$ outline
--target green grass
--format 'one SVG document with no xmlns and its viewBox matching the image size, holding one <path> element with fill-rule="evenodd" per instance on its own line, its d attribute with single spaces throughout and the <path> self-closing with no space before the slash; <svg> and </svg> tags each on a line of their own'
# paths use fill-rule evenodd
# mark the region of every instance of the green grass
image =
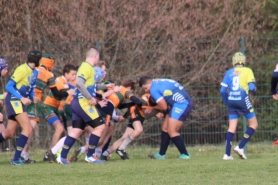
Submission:
<svg viewBox="0 0 278 185">
<path fill-rule="evenodd" d="M 84 162 L 83 157 L 78 162 L 67 165 L 50 164 L 46 162 L 41 161 L 43 155 L 42 151 L 33 152 L 32 155 L 37 161 L 37 163 L 18 167 L 9 165 L 9 161 L 12 157 L 13 153 L 4 153 L 0 154 L 0 184 L 29 184 L 53 184 L 57 185 L 62 184 L 66 185 L 75 184 L 95 184 L 99 185 L 103 184 L 114 185 L 147 184 L 145 185 L 160 184 L 217 184 L 260 184 L 277 184 L 278 179 L 277 175 L 278 161 L 277 147 L 269 143 L 264 143 L 260 144 L 248 145 L 248 160 L 242 160 L 233 153 L 235 161 L 222 161 L 224 146 L 212 146 L 214 145 L 187 147 L 193 158 L 190 160 L 178 160 L 178 151 L 173 147 L 169 148 L 167 155 L 167 159 L 162 161 L 148 159 L 146 154 L 153 153 L 158 149 L 150 148 L 138 148 L 128 149 L 131 159 L 126 161 L 121 160 L 115 153 L 110 160 L 104 164 L 89 164 Z"/>
</svg>

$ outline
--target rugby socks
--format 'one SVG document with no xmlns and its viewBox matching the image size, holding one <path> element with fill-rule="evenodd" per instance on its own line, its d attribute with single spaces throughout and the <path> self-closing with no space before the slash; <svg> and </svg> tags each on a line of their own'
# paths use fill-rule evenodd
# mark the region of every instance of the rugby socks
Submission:
<svg viewBox="0 0 278 185">
<path fill-rule="evenodd" d="M 102 148 L 97 147 L 95 150 L 95 154 L 99 157 L 101 156 L 102 152 Z"/>
<path fill-rule="evenodd" d="M 75 143 L 76 139 L 69 136 L 67 136 L 65 140 L 63 148 L 61 154 L 61 158 L 62 158 L 66 159 L 67 157 L 67 155 L 70 149 L 73 145 Z"/>
<path fill-rule="evenodd" d="M 57 154 L 57 153 L 63 146 L 65 142 L 66 136 L 65 136 L 61 138 L 51 150 L 52 154 Z"/>
<path fill-rule="evenodd" d="M 186 150 L 184 142 L 181 136 L 179 135 L 180 136 L 176 136 L 172 138 L 171 137 L 172 141 L 178 149 L 181 154 L 189 155 Z"/>
<path fill-rule="evenodd" d="M 239 148 L 241 149 L 244 148 L 244 147 L 254 133 L 255 131 L 253 128 L 249 127 L 248 128 L 245 133 L 242 139 L 239 144 Z"/>
<path fill-rule="evenodd" d="M 0 134 L 0 143 L 4 142 L 5 140 L 1 132 Z"/>
<path fill-rule="evenodd" d="M 28 137 L 24 136 L 26 135 L 20 134 L 18 140 L 16 149 L 15 154 L 13 160 L 14 161 L 15 161 L 19 160 L 21 153 L 24 147 L 28 140 Z"/>
<path fill-rule="evenodd" d="M 161 155 L 165 155 L 169 144 L 170 144 L 170 137 L 168 133 L 163 131 L 161 131 L 161 138 L 160 149 L 159 154 Z"/>
<path fill-rule="evenodd" d="M 95 152 L 95 148 L 96 148 L 99 141 L 100 137 L 93 134 L 91 134 L 89 140 L 89 145 L 87 155 L 87 157 L 91 157 Z"/>
<path fill-rule="evenodd" d="M 105 156 L 109 156 L 110 154 L 111 153 L 107 150 L 103 152 L 104 157 Z"/>
<path fill-rule="evenodd" d="M 86 147 L 82 146 L 83 147 L 80 147 L 82 155 L 83 153 L 84 155 L 87 151 Z"/>
<path fill-rule="evenodd" d="M 124 140 L 121 145 L 120 145 L 118 149 L 121 150 L 125 150 L 125 149 L 127 146 L 128 145 L 135 139 L 131 138 L 131 137 L 129 134 Z"/>
<path fill-rule="evenodd" d="M 234 133 L 228 132 L 226 134 L 226 153 L 225 154 L 229 156 L 231 155 L 231 151 L 232 143 L 234 135 Z"/>
<path fill-rule="evenodd" d="M 106 151 L 108 148 L 110 144 L 112 137 L 112 135 L 108 140 L 104 147 L 103 147 L 102 151 Z"/>
<path fill-rule="evenodd" d="M 21 157 L 25 159 L 23 160 L 28 160 L 29 158 L 29 153 L 24 151 L 21 152 Z"/>
</svg>

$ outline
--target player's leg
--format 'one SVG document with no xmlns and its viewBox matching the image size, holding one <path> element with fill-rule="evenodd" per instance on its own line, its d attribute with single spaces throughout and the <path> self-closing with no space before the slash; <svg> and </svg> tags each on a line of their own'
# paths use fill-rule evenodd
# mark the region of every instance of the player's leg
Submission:
<svg viewBox="0 0 278 185">
<path fill-rule="evenodd" d="M 140 120 L 134 120 L 133 122 L 132 120 L 132 125 L 131 125 L 133 129 L 133 133 L 132 131 L 124 140 L 116 151 L 117 154 L 123 159 L 129 159 L 129 157 L 125 150 L 128 145 L 143 132 L 143 128 L 142 124 Z"/>
<path fill-rule="evenodd" d="M 158 153 L 154 154 L 150 154 L 147 156 L 153 159 L 166 159 L 166 152 L 170 143 L 170 137 L 168 133 L 168 127 L 167 129 L 168 125 L 169 116 L 168 113 L 165 117 L 161 126 L 161 136 L 160 149 Z"/>
<path fill-rule="evenodd" d="M 102 117 L 98 117 L 92 120 L 87 122 L 87 124 L 94 128 L 89 138 L 89 145 L 87 154 L 85 160 L 90 163 L 103 163 L 103 161 L 98 159 L 98 158 L 95 154 L 95 149 L 97 146 L 101 136 L 106 126 L 105 125 Z"/>
<path fill-rule="evenodd" d="M 175 145 L 179 151 L 181 155 L 180 155 L 179 159 L 190 159 L 190 155 L 188 153 L 186 149 L 185 144 L 179 132 L 180 129 L 183 124 L 183 123 L 189 115 L 193 107 L 193 103 L 191 101 L 187 101 L 182 103 L 177 103 L 173 105 L 173 106 L 169 112 L 168 127 L 167 126 L 168 132 L 168 133 L 172 141 Z M 175 111 L 178 110 L 180 111 Z"/>
<path fill-rule="evenodd" d="M 226 134 L 225 152 L 224 157 L 223 155 L 223 160 L 233 160 L 233 157 L 231 155 L 231 149 L 234 135 L 236 131 L 239 115 L 234 113 L 235 114 L 229 114 L 229 125 L 228 130 Z"/>
<path fill-rule="evenodd" d="M 112 136 L 114 132 L 115 127 L 113 122 L 111 122 L 109 126 L 109 131 L 106 136 L 102 144 L 100 146 L 99 144 L 97 148 L 96 149 L 96 155 L 100 157 L 102 154 L 104 150 L 105 152 L 108 148 L 110 144 L 112 137 Z"/>
<path fill-rule="evenodd" d="M 36 163 L 36 161 L 35 160 L 31 160 L 29 157 L 29 147 L 31 143 L 33 137 L 33 133 L 35 129 L 38 122 L 38 120 L 28 118 L 30 119 L 30 123 L 32 127 L 32 132 L 29 137 L 27 142 L 21 154 L 21 159 L 25 160 L 26 165 L 27 164 Z"/>
<path fill-rule="evenodd" d="M 126 138 L 135 130 L 129 127 L 127 127 L 124 134 L 123 133 L 122 137 L 117 140 L 113 143 L 111 147 L 110 147 L 105 151 L 104 151 L 102 156 L 104 160 L 107 160 L 109 156 L 112 152 L 116 151 L 125 139 Z"/>
<path fill-rule="evenodd" d="M 29 118 L 26 112 L 24 112 L 15 116 L 16 121 L 18 122 L 22 129 L 22 131 L 18 138 L 18 140 L 17 145 L 14 157 L 12 162 L 10 163 L 12 164 L 16 161 L 21 161 L 20 156 L 23 149 L 28 140 L 28 138 L 31 134 L 32 132 L 32 126 L 31 126 Z"/>
<path fill-rule="evenodd" d="M 250 139 L 255 132 L 256 128 L 257 130 L 258 124 L 257 119 L 254 112 L 253 112 L 245 115 L 245 117 L 248 121 L 249 126 L 246 131 L 238 146 L 236 146 L 234 150 L 238 153 L 239 157 L 242 159 L 247 159 L 247 158 L 244 153 L 244 147 L 246 144 Z"/>
</svg>

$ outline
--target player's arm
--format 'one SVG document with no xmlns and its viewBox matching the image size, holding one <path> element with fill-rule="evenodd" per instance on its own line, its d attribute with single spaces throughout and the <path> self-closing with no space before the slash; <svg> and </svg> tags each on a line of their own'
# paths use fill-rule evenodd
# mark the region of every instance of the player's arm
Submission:
<svg viewBox="0 0 278 185">
<path fill-rule="evenodd" d="M 81 78 L 83 77 L 78 77 L 76 82 L 76 86 L 79 91 L 83 94 L 86 99 L 90 100 L 92 98 L 91 94 L 90 94 L 85 86 L 85 79 Z"/>
<path fill-rule="evenodd" d="M 139 99 L 141 98 L 138 98 L 135 96 L 134 95 L 132 92 L 128 91 L 125 92 L 125 96 L 128 100 L 129 99 L 135 104 L 139 106 L 143 105 L 142 104 L 141 100 Z"/>
<path fill-rule="evenodd" d="M 18 99 L 21 100 L 23 97 L 18 91 L 16 88 L 16 84 L 24 77 L 25 73 L 24 69 L 23 71 L 19 66 L 14 72 L 12 76 L 8 82 L 5 87 L 7 91 Z"/>
<path fill-rule="evenodd" d="M 276 90 L 277 91 L 276 89 L 278 81 L 278 72 L 273 72 L 271 80 L 271 91 L 272 95 L 273 95 L 277 94 Z"/>
<path fill-rule="evenodd" d="M 162 110 L 162 111 L 167 110 L 168 106 L 167 103 L 164 98 L 162 94 L 161 94 L 159 89 L 156 88 L 158 87 L 155 87 L 151 88 L 150 92 L 151 96 L 150 99 L 153 98 L 153 99 L 156 103 L 158 105 L 152 106 L 153 109 Z M 151 106 L 151 100 L 149 100 L 150 104 Z M 148 110 L 147 112 L 149 112 Z"/>
<path fill-rule="evenodd" d="M 254 92 L 256 91 L 256 87 L 255 78 L 252 70 L 250 68 L 247 75 L 247 80 L 249 91 Z"/>
<path fill-rule="evenodd" d="M 229 73 L 228 75 L 227 71 L 221 83 L 220 93 L 223 101 L 227 107 L 228 103 L 228 98 L 227 91 L 229 87 L 228 85 L 229 83 L 229 78 L 228 80 Z"/>
</svg>

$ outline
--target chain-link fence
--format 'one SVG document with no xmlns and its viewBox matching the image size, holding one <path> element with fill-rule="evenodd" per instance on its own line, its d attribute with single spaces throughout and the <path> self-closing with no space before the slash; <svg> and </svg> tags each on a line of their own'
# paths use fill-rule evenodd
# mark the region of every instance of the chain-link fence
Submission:
<svg viewBox="0 0 278 185">
<path fill-rule="evenodd" d="M 191 96 L 194 102 L 194 108 L 189 117 L 182 127 L 181 132 L 186 144 L 191 145 L 216 144 L 223 144 L 225 140 L 225 135 L 228 125 L 228 120 L 226 110 L 219 93 L 220 83 L 227 69 L 231 67 L 231 59 L 233 54 L 238 51 L 245 52 L 247 59 L 247 66 L 253 69 L 257 83 L 257 92 L 250 96 L 259 122 L 259 127 L 252 139 L 251 142 L 273 141 L 277 135 L 278 127 L 276 119 L 277 111 L 277 104 L 272 98 L 270 92 L 270 79 L 275 65 L 278 52 L 278 39 L 272 38 L 235 38 L 233 39 L 194 40 L 172 41 L 135 41 L 84 43 L 58 43 L 20 44 L 0 45 L 2 48 L 0 54 L 9 60 L 11 72 L 19 63 L 25 62 L 26 55 L 31 48 L 35 48 L 40 50 L 44 53 L 49 53 L 54 57 L 56 62 L 54 72 L 56 76 L 61 75 L 64 64 L 71 63 L 78 65 L 85 59 L 84 52 L 91 46 L 96 46 L 100 48 L 101 54 L 101 59 L 107 62 L 109 66 L 108 78 L 119 84 L 121 80 L 128 78 L 136 80 L 139 76 L 146 75 L 150 75 L 155 78 L 172 78 L 182 83 Z M 161 120 L 155 118 L 144 122 L 144 132 L 132 145 L 158 146 L 160 142 L 160 128 Z M 32 148 L 45 148 L 49 145 L 53 131 L 42 116 L 41 121 L 35 132 Z M 113 140 L 119 138 L 126 128 L 127 122 L 123 123 L 117 123 Z M 245 121 L 241 118 L 235 138 L 236 142 L 242 137 Z M 15 147 L 15 139 L 2 143 L 2 149 Z M 2 91 L 8 78 L 2 79 Z M 140 96 L 143 92 L 138 88 L 135 93 Z"/>
</svg>

